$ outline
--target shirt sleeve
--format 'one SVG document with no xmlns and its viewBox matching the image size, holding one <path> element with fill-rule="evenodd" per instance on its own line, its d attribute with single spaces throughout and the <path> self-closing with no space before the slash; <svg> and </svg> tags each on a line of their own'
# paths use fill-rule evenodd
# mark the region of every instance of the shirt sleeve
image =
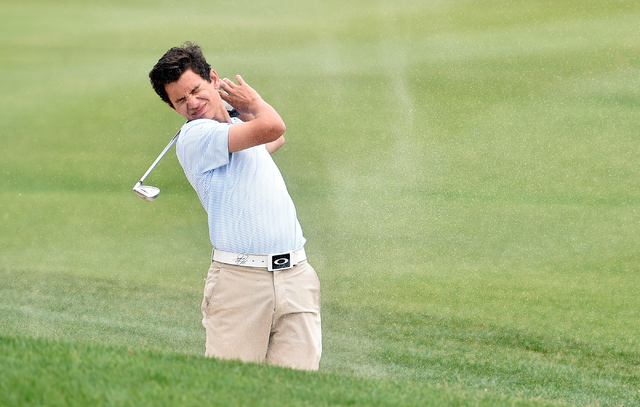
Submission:
<svg viewBox="0 0 640 407">
<path fill-rule="evenodd" d="M 183 127 L 176 146 L 178 156 L 185 169 L 194 174 L 202 174 L 225 165 L 229 163 L 228 137 L 230 124 L 215 122 L 217 121 L 201 119 L 186 123 Z"/>
</svg>

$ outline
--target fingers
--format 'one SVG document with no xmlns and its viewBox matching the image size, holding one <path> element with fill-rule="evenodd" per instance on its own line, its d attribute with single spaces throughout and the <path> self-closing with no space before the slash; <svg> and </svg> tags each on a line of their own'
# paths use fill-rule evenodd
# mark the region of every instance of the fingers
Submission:
<svg viewBox="0 0 640 407">
<path fill-rule="evenodd" d="M 230 102 L 230 98 L 228 93 L 221 89 L 218 89 L 218 92 L 222 100 L 223 100 L 229 103 Z"/>
<path fill-rule="evenodd" d="M 220 82 L 218 92 L 222 100 L 230 104 L 238 110 L 238 112 L 251 112 L 255 105 L 256 101 L 261 100 L 260 95 L 245 82 L 241 75 L 236 75 L 237 84 L 227 78 L 223 78 Z"/>
<path fill-rule="evenodd" d="M 232 89 L 231 85 L 235 86 L 235 84 L 227 78 L 225 78 L 220 81 L 220 87 L 219 91 L 221 89 L 227 92 L 231 89 Z"/>
<path fill-rule="evenodd" d="M 221 88 L 225 89 L 226 91 L 226 87 L 232 89 L 239 86 L 241 87 L 244 86 L 248 86 L 241 76 L 242 75 L 236 75 L 236 79 L 238 83 L 238 85 L 237 85 L 231 80 L 227 78 L 223 78 L 221 81 Z"/>
<path fill-rule="evenodd" d="M 232 80 L 226 78 L 222 79 L 218 90 L 222 97 L 225 92 L 227 96 L 231 96 L 243 98 L 247 98 L 252 99 L 259 96 L 255 90 L 248 85 L 240 75 L 235 75 L 238 82 L 237 86 Z"/>
</svg>

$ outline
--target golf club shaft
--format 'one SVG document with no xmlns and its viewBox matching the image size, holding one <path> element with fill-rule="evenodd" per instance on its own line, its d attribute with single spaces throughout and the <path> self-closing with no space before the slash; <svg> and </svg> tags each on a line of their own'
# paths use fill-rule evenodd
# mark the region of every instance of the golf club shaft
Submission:
<svg viewBox="0 0 640 407">
<path fill-rule="evenodd" d="M 160 154 L 152 164 L 143 176 L 140 178 L 139 183 L 142 183 L 151 172 L 166 153 L 176 141 L 180 132 L 179 130 L 169 143 L 163 150 Z"/>
</svg>

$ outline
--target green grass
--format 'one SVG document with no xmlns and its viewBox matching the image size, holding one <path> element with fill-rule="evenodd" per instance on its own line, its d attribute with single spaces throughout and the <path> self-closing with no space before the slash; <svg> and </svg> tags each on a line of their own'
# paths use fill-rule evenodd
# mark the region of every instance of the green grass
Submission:
<svg viewBox="0 0 640 407">
<path fill-rule="evenodd" d="M 200 2 L 138 1 L 32 1 L 2 4 L 0 16 L 0 110 L 0 264 L 0 386 L 11 386 L 0 404 L 137 405 L 175 404 L 184 395 L 186 405 L 198 403 L 219 384 L 231 404 L 277 403 L 291 396 L 292 404 L 394 405 L 394 400 L 410 404 L 473 405 L 559 403 L 586 405 L 640 405 L 640 168 L 637 157 L 640 150 L 640 3 L 629 1 L 440 1 L 332 2 L 255 1 L 203 6 Z M 324 352 L 318 375 L 202 359 L 204 340 L 198 307 L 210 249 L 204 212 L 171 152 L 152 173 L 148 182 L 163 189 L 160 198 L 151 204 L 139 200 L 130 189 L 183 122 L 151 91 L 146 73 L 165 50 L 186 40 L 198 41 L 220 76 L 240 74 L 280 111 L 287 124 L 287 144 L 275 155 L 297 207 L 310 258 L 322 281 Z M 123 361 L 129 376 L 118 380 L 111 359 Z M 199 376 L 226 371 L 234 380 L 216 376 L 205 382 Z M 40 388 L 32 384 L 34 372 L 47 372 Z M 158 391 L 152 374 L 167 374 Z M 264 391 L 270 389 L 279 396 L 267 401 Z M 105 367 L 104 377 L 91 369 Z"/>
<path fill-rule="evenodd" d="M 374 379 L 364 379 L 333 374 L 315 374 L 271 367 L 219 361 L 184 355 L 88 344 L 76 344 L 19 338 L 1 338 L 0 343 L 0 359 L 8 369 L 0 371 L 0 400 L 3 406 L 31 406 L 54 405 L 85 406 L 89 405 L 156 406 L 198 406 L 203 404 L 219 406 L 242 405 L 262 406 L 349 405 L 404 406 L 420 404 L 425 406 L 485 404 L 499 406 L 552 405 L 540 402 L 534 403 L 484 392 L 474 392 L 416 383 Z"/>
</svg>

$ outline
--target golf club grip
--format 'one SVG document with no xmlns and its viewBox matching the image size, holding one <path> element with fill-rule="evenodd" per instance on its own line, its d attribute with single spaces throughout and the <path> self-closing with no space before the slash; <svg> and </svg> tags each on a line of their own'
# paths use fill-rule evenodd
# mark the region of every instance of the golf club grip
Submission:
<svg viewBox="0 0 640 407">
<path fill-rule="evenodd" d="M 144 175 L 140 178 L 139 182 L 142 183 L 151 172 L 166 153 L 176 141 L 179 135 L 180 131 L 178 131 L 174 137 L 173 137 L 169 143 L 163 150 L 149 168 Z"/>
</svg>

